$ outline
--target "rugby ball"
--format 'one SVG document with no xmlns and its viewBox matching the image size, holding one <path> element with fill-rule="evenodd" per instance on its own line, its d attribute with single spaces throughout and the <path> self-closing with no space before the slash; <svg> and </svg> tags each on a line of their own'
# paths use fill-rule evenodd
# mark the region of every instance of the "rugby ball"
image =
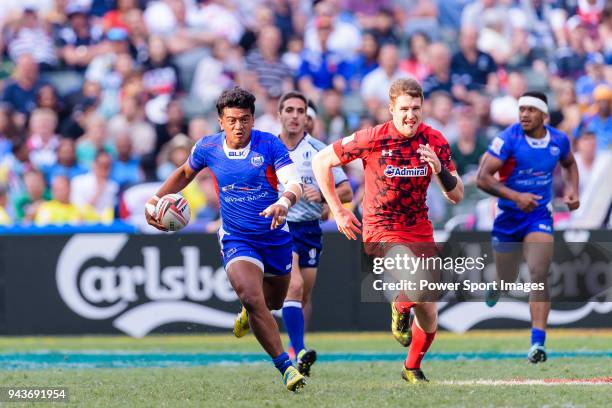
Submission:
<svg viewBox="0 0 612 408">
<path fill-rule="evenodd" d="M 185 227 L 190 222 L 190 209 L 187 200 L 179 194 L 168 194 L 162 197 L 161 197 L 156 206 L 155 214 L 158 221 L 169 231 L 178 231 Z"/>
</svg>

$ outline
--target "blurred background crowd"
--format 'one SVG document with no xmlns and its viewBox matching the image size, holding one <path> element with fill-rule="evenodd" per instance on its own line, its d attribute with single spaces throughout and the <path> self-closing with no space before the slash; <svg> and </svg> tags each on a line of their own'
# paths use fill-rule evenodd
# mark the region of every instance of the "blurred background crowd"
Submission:
<svg viewBox="0 0 612 408">
<path fill-rule="evenodd" d="M 143 204 L 174 169 L 185 161 L 195 140 L 218 131 L 214 102 L 223 90 L 238 84 L 257 96 L 256 128 L 278 134 L 277 103 L 282 92 L 299 88 L 312 100 L 313 135 L 328 144 L 358 129 L 389 120 L 388 87 L 395 78 L 410 76 L 422 82 L 426 98 L 425 122 L 442 132 L 450 143 L 455 163 L 466 184 L 466 200 L 458 207 L 449 208 L 436 188 L 431 189 L 428 200 L 432 220 L 438 228 L 490 228 L 495 202 L 475 189 L 475 169 L 492 136 L 518 119 L 518 98 L 526 89 L 544 91 L 549 97 L 550 123 L 571 136 L 581 176 L 582 203 L 590 203 L 579 216 L 589 218 L 596 228 L 609 224 L 612 185 L 607 180 L 612 160 L 612 0 L 47 0 L 1 0 L 0 7 L 0 225 L 144 223 Z M 210 176 L 205 170 L 184 192 L 193 210 L 193 228 L 215 230 L 219 219 L 218 200 Z M 359 212 L 363 168 L 358 163 L 347 168 L 355 193 L 354 210 Z M 571 222 L 565 208 L 557 200 L 556 224 L 563 226 Z"/>
</svg>

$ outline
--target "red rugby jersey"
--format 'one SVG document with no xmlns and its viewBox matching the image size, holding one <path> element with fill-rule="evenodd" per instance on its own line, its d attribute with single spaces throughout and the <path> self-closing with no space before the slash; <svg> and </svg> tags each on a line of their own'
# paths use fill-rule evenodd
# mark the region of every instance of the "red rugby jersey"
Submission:
<svg viewBox="0 0 612 408">
<path fill-rule="evenodd" d="M 333 144 L 334 151 L 343 165 L 357 158 L 363 159 L 365 175 L 365 194 L 363 202 L 363 242 L 380 241 L 381 237 L 396 233 L 404 236 L 412 232 L 422 235 L 424 231 L 432 235 L 432 227 L 428 217 L 428 208 L 426 204 L 426 193 L 431 180 L 432 172 L 430 166 L 420 160 L 417 151 L 420 144 L 429 144 L 438 157 L 442 165 L 450 171 L 454 171 L 449 144 L 440 132 L 423 123 L 419 126 L 415 135 L 409 138 L 402 136 L 391 121 L 374 127 L 356 132 L 352 140 L 343 144 L 343 140 L 339 140 Z"/>
</svg>

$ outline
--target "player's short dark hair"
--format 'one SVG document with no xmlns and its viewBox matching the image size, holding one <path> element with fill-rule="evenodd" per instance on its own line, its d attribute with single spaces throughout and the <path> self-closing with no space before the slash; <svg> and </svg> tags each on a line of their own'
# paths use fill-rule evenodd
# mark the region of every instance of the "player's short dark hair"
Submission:
<svg viewBox="0 0 612 408">
<path fill-rule="evenodd" d="M 537 98 L 541 100 L 545 103 L 548 104 L 548 99 L 546 95 L 542 92 L 533 91 L 529 91 L 524 93 L 523 92 L 522 96 L 526 96 L 533 97 Z"/>
<path fill-rule="evenodd" d="M 401 78 L 395 80 L 391 85 L 389 91 L 389 97 L 391 102 L 395 102 L 396 98 L 402 95 L 408 95 L 412 97 L 419 97 L 423 102 L 424 97 L 422 88 L 419 83 L 415 80 L 411 78 Z"/>
<path fill-rule="evenodd" d="M 234 88 L 226 90 L 220 95 L 217 101 L 216 106 L 219 117 L 221 117 L 225 108 L 232 108 L 249 109 L 252 115 L 255 111 L 255 103 L 256 97 L 251 93 L 239 87 L 234 87 Z"/>
<path fill-rule="evenodd" d="M 298 91 L 288 91 L 281 96 L 279 101 L 278 110 L 280 112 L 282 112 L 283 106 L 286 101 L 290 99 L 295 98 L 302 100 L 304 102 L 306 109 L 308 105 L 308 100 L 303 93 L 302 93 Z"/>
</svg>

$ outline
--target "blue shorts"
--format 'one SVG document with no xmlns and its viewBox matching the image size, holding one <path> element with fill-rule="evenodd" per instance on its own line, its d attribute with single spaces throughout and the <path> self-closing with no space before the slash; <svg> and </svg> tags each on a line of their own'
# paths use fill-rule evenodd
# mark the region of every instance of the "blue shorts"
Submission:
<svg viewBox="0 0 612 408">
<path fill-rule="evenodd" d="M 499 252 L 511 252 L 517 246 L 508 245 L 508 243 L 514 243 L 523 242 L 524 238 L 530 233 L 537 232 L 553 234 L 553 221 L 551 213 L 546 206 L 542 206 L 529 213 L 514 209 L 504 210 L 499 210 L 500 212 L 495 219 L 492 232 L 493 248 Z"/>
<path fill-rule="evenodd" d="M 248 261 L 256 265 L 264 272 L 265 277 L 288 275 L 291 271 L 292 265 L 292 247 L 290 237 L 288 233 L 285 242 L 275 242 L 271 243 L 265 236 L 256 238 L 224 233 L 220 231 L 219 236 L 219 241 L 225 269 L 227 269 L 231 263 L 240 260 Z"/>
<path fill-rule="evenodd" d="M 314 268 L 318 267 L 321 253 L 322 251 L 322 233 L 319 220 L 312 220 L 314 221 L 296 222 L 288 222 L 293 241 L 293 252 L 298 255 L 299 262 L 299 266 L 305 268 L 309 267 Z"/>
</svg>

